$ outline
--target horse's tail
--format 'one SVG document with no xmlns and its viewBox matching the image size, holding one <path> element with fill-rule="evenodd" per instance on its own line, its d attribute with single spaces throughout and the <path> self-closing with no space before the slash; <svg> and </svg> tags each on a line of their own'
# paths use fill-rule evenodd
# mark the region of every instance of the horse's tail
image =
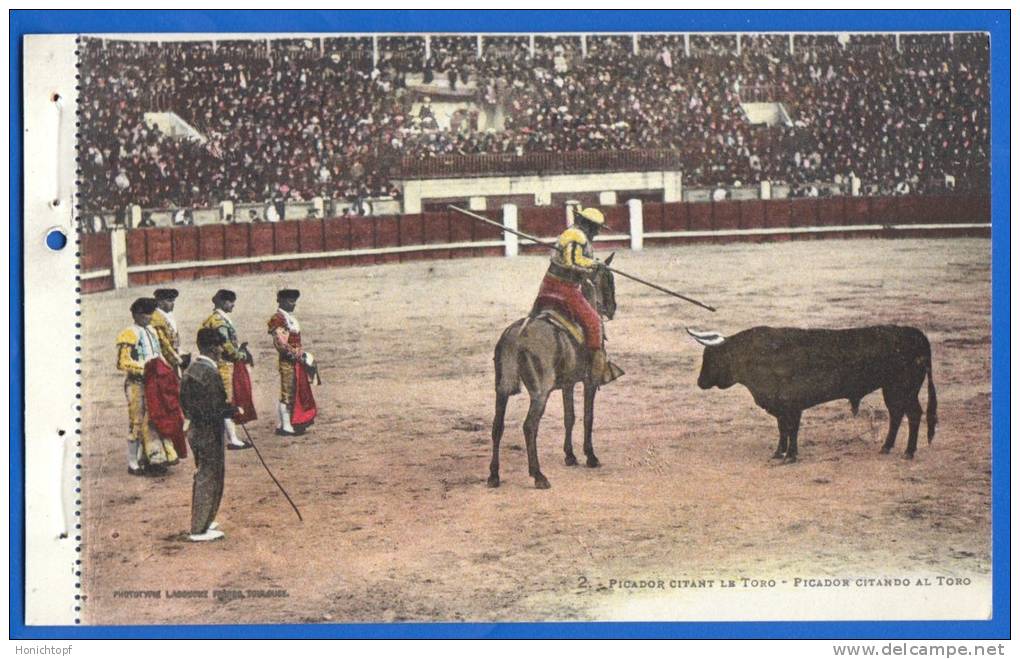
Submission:
<svg viewBox="0 0 1020 659">
<path fill-rule="evenodd" d="M 521 389 L 521 381 L 518 364 L 518 358 L 519 348 L 517 339 L 520 331 L 527 319 L 522 319 L 509 326 L 502 334 L 496 346 L 494 353 L 495 381 L 495 388 L 498 395 L 508 396 L 519 393 Z"/>
</svg>

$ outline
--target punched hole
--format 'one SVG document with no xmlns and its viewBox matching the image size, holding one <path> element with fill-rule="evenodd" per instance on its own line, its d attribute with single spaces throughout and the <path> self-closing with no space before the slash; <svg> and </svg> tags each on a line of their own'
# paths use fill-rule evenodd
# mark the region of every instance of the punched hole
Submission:
<svg viewBox="0 0 1020 659">
<path fill-rule="evenodd" d="M 67 237 L 63 230 L 58 228 L 53 228 L 47 232 L 45 241 L 47 246 L 54 251 L 60 251 L 67 245 Z"/>
</svg>

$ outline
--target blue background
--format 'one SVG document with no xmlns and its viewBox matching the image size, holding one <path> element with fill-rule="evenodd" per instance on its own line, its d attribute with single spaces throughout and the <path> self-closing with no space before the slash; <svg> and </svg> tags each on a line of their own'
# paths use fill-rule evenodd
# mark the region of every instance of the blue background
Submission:
<svg viewBox="0 0 1020 659">
<path fill-rule="evenodd" d="M 11 202 L 10 285 L 11 338 L 10 405 L 11 409 L 10 476 L 10 634 L 13 639 L 115 638 L 559 638 L 876 638 L 1010 638 L 1010 560 L 1009 273 L 1010 11 L 587 11 L 258 11 L 236 11 L 10 11 L 10 180 Z M 42 33 L 180 32 L 387 32 L 728 31 L 937 31 L 989 31 L 991 38 L 993 273 L 992 353 L 993 467 L 993 617 L 990 621 L 769 623 L 477 623 L 306 625 L 25 627 L 24 623 L 24 578 L 23 329 L 21 139 L 22 35 Z"/>
</svg>

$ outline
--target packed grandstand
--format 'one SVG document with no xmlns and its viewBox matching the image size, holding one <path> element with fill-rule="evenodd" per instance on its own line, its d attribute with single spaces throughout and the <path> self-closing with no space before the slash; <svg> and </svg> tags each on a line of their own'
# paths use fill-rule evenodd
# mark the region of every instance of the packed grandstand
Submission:
<svg viewBox="0 0 1020 659">
<path fill-rule="evenodd" d="M 592 158 L 671 153 L 688 187 L 753 186 L 764 180 L 798 188 L 822 182 L 848 194 L 851 177 L 863 182 L 861 193 L 987 191 L 989 186 L 989 66 L 986 34 L 734 35 L 407 36 L 164 42 L 85 38 L 80 41 L 80 204 L 85 213 L 137 205 L 149 209 L 212 207 L 221 201 L 400 198 L 400 180 L 432 161 L 466 173 L 492 156 L 506 171 L 544 154 Z M 173 113 L 199 137 L 172 135 L 146 119 L 147 113 Z M 752 124 L 745 103 L 782 104 L 782 121 Z M 433 99 L 455 109 L 439 122 L 430 108 Z"/>
</svg>

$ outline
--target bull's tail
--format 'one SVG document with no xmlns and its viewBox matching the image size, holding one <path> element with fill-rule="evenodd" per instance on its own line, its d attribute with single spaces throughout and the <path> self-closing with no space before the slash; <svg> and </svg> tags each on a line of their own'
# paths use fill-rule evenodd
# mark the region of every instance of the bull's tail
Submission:
<svg viewBox="0 0 1020 659">
<path fill-rule="evenodd" d="M 926 415 L 927 425 L 927 433 L 928 443 L 931 444 L 934 438 L 938 421 L 937 414 L 937 397 L 932 375 L 932 363 L 929 356 L 927 367 L 927 384 L 928 398 Z"/>
</svg>

